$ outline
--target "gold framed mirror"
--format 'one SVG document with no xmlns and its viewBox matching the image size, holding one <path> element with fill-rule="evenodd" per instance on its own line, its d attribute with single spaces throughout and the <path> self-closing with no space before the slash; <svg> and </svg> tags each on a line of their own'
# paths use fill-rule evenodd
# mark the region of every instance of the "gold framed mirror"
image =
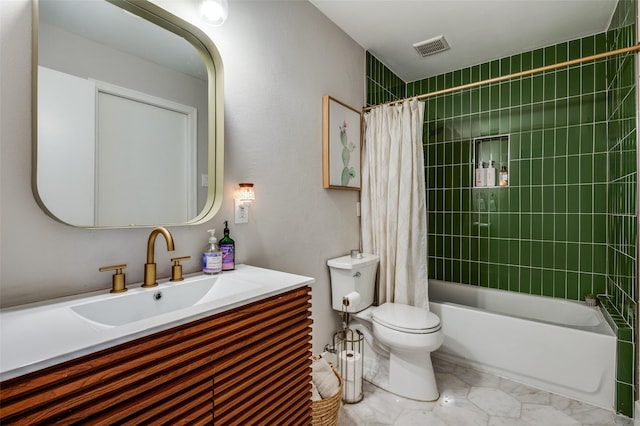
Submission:
<svg viewBox="0 0 640 426">
<path fill-rule="evenodd" d="M 221 58 L 213 42 L 197 27 L 145 0 L 33 0 L 33 112 L 32 189 L 38 204 L 53 218 L 68 225 L 86 228 L 111 228 L 195 224 L 209 220 L 219 209 L 222 199 L 224 129 L 223 116 L 223 74 Z"/>
</svg>

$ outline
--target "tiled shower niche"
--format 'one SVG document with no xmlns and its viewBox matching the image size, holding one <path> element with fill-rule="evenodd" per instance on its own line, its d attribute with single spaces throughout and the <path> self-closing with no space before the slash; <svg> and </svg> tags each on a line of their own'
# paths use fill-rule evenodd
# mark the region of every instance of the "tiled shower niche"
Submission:
<svg viewBox="0 0 640 426">
<path fill-rule="evenodd" d="M 497 187 L 508 187 L 509 153 L 509 135 L 500 135 L 491 137 L 475 138 L 473 142 L 473 148 L 474 157 L 473 162 L 475 170 L 474 179 L 474 188 Z"/>
</svg>

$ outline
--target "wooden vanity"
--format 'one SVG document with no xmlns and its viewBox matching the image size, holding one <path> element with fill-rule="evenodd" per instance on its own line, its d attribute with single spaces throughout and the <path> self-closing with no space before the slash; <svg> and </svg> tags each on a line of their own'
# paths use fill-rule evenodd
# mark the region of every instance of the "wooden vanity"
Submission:
<svg viewBox="0 0 640 426">
<path fill-rule="evenodd" d="M 133 425 L 182 424 L 248 425 L 309 424 L 311 417 L 311 350 L 310 287 L 307 285 L 106 349 L 0 382 L 0 423 L 4 425 L 103 424 Z"/>
</svg>

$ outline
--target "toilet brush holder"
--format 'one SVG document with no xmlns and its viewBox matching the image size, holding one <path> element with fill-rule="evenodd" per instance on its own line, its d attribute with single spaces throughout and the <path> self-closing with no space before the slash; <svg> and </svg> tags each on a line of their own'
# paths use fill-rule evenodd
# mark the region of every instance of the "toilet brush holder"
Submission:
<svg viewBox="0 0 640 426">
<path fill-rule="evenodd" d="M 364 336 L 356 330 L 346 328 L 337 332 L 335 336 L 336 340 L 335 344 L 337 359 L 338 370 L 343 379 L 344 384 L 342 398 L 344 403 L 356 403 L 362 400 L 364 395 L 363 388 Z"/>
</svg>

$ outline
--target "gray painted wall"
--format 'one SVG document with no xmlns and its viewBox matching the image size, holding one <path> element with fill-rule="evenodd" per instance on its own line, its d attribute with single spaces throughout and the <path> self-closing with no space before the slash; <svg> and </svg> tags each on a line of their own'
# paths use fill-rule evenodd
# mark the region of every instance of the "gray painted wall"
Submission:
<svg viewBox="0 0 640 426">
<path fill-rule="evenodd" d="M 358 221 L 355 214 L 358 195 L 355 191 L 326 190 L 322 189 L 322 95 L 329 94 L 354 107 L 362 106 L 364 99 L 364 50 L 306 1 L 233 1 L 227 24 L 217 29 L 199 24 L 194 3 L 157 0 L 158 4 L 204 29 L 216 43 L 223 59 L 225 74 L 225 191 L 222 209 L 211 222 L 196 226 L 170 228 L 176 242 L 176 251 L 168 254 L 160 241 L 155 244 L 159 278 L 170 274 L 170 257 L 188 255 L 193 257 L 184 266 L 186 272 L 198 271 L 201 252 L 207 241 L 207 229 L 215 227 L 221 235 L 223 220 L 229 219 L 239 262 L 311 276 L 316 279 L 313 289 L 314 352 L 320 351 L 338 325 L 337 314 L 331 310 L 329 275 L 325 260 L 345 253 L 358 246 Z M 127 284 L 142 281 L 149 229 L 89 230 L 72 228 L 52 220 L 36 204 L 31 191 L 31 4 L 29 0 L 0 1 L 0 84 L 2 88 L 0 99 L 0 305 L 4 307 L 110 287 L 110 274 L 97 272 L 100 266 L 126 263 Z M 242 181 L 255 182 L 256 198 L 251 208 L 249 225 L 233 225 L 233 192 Z"/>
</svg>

